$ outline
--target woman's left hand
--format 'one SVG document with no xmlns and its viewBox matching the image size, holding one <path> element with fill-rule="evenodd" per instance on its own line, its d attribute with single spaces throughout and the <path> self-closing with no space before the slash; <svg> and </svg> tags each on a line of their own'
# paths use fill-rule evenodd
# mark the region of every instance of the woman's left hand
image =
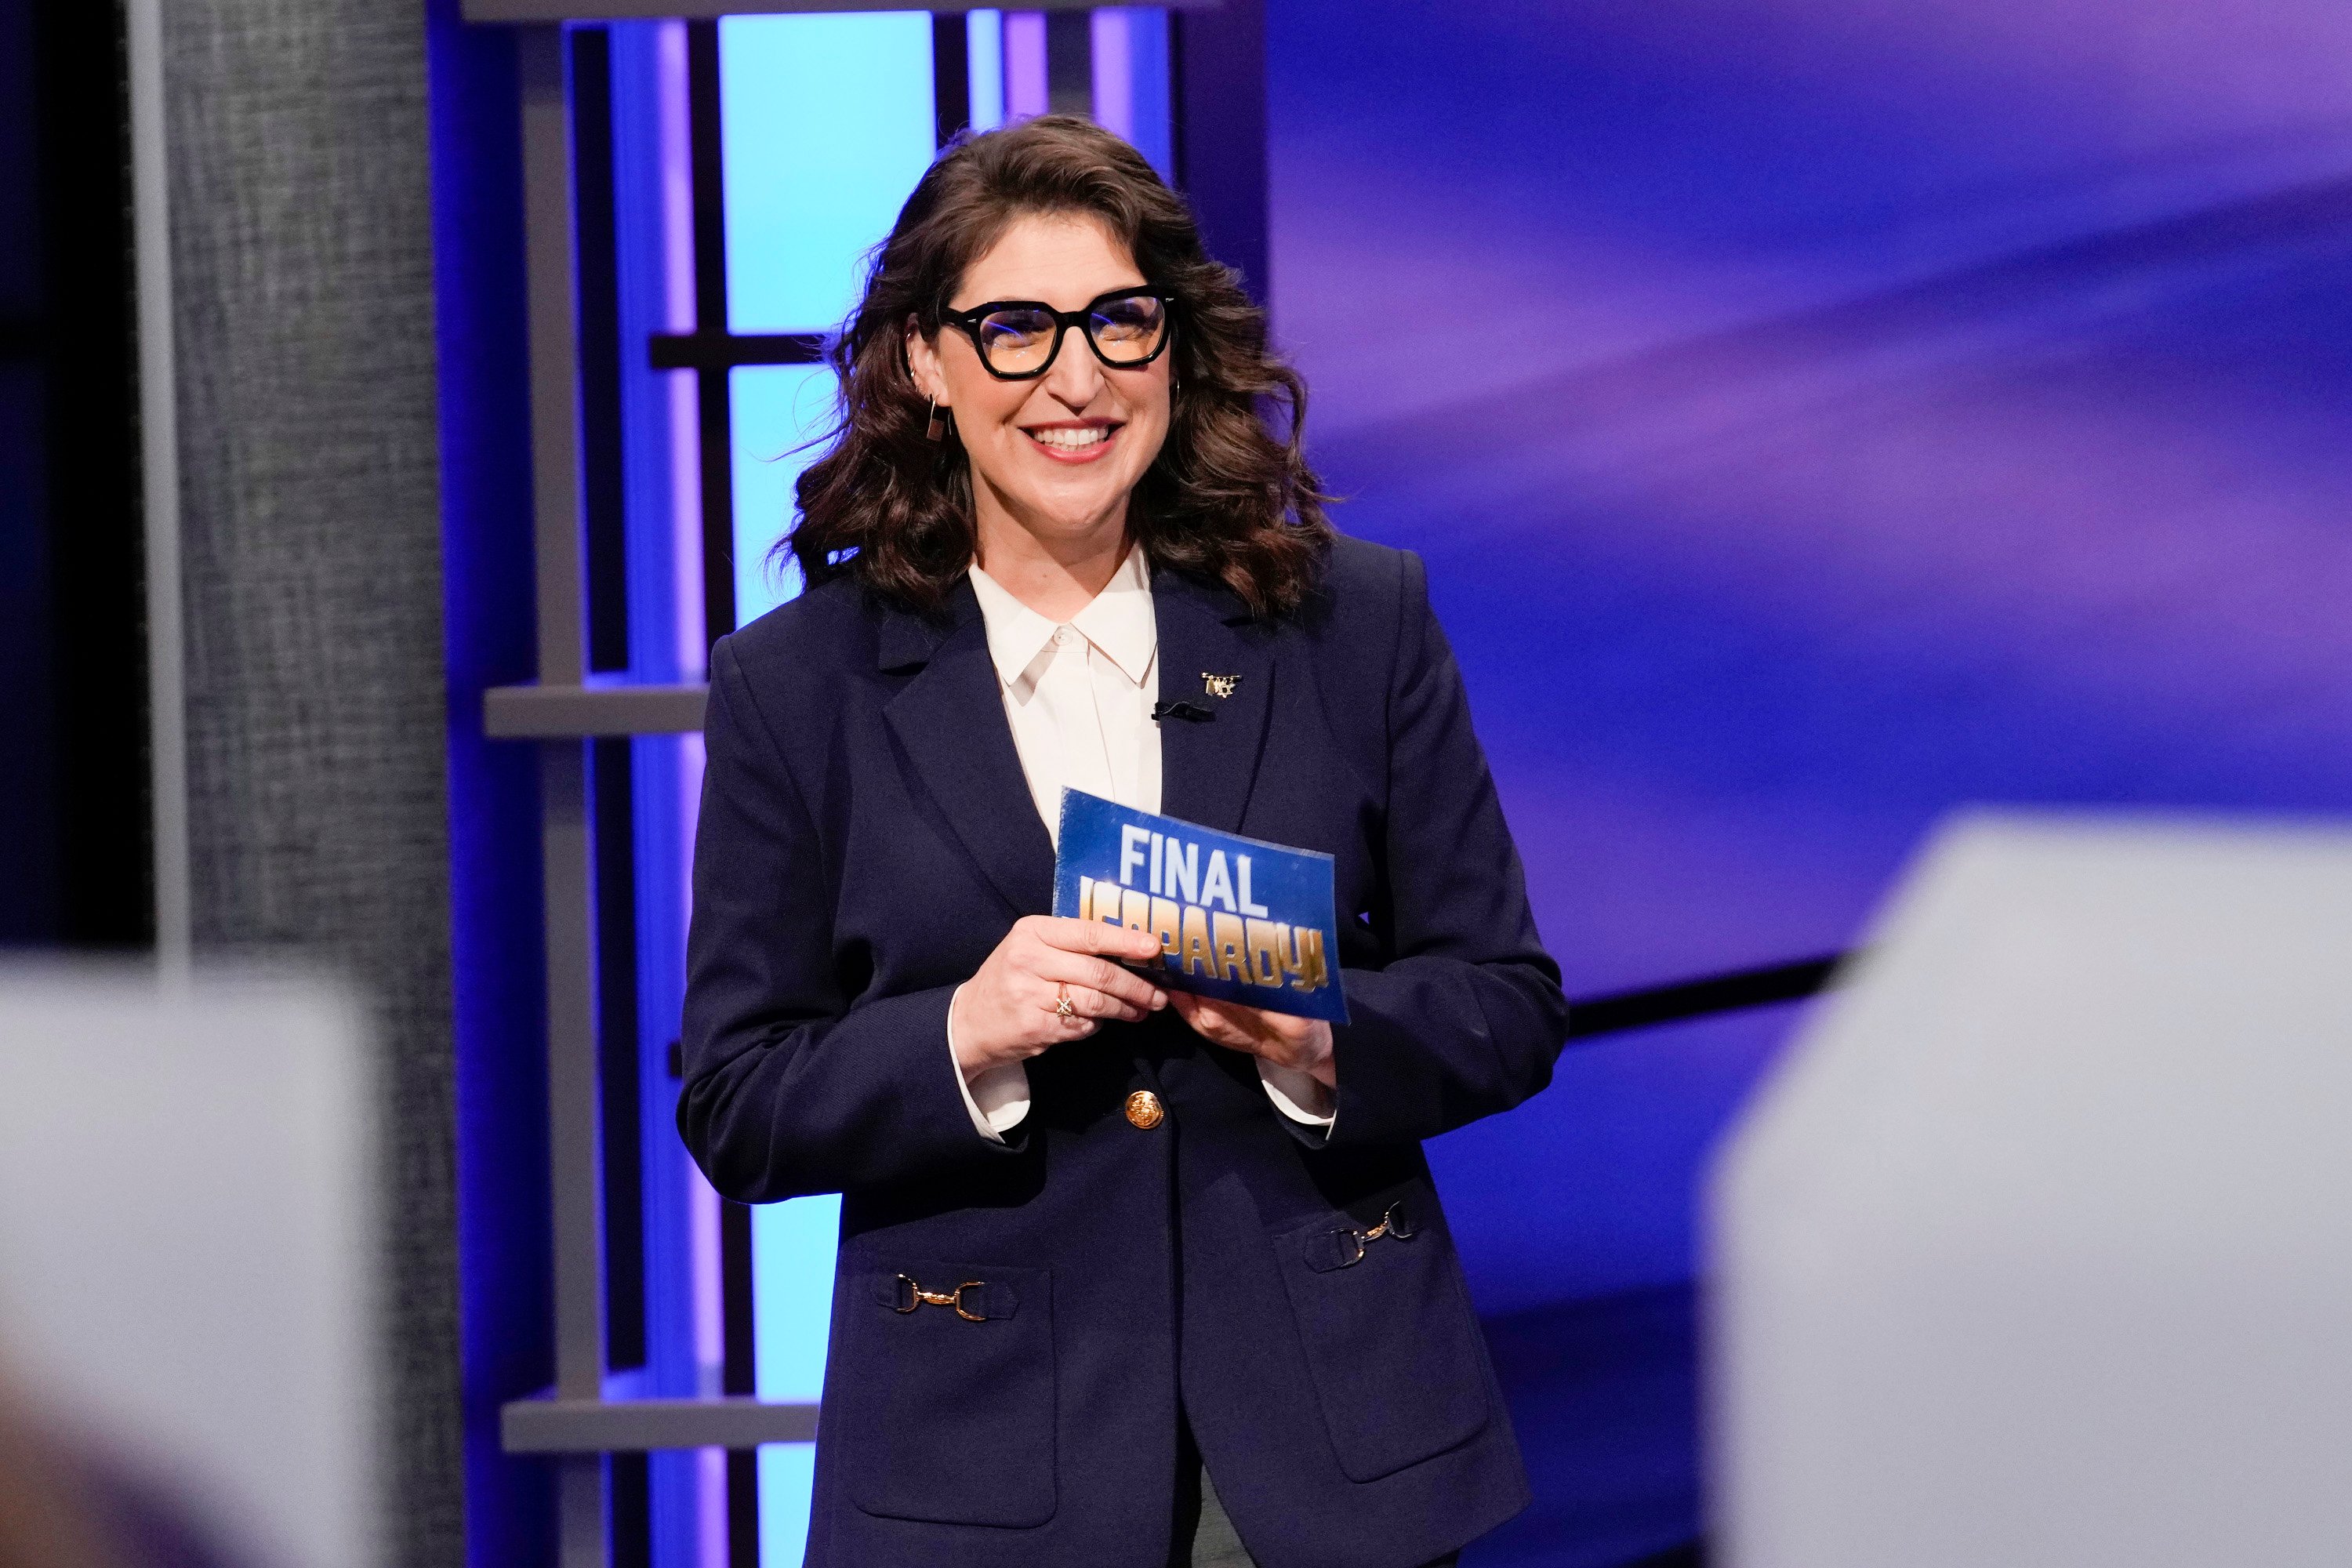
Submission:
<svg viewBox="0 0 2352 1568">
<path fill-rule="evenodd" d="M 1328 1089 L 1336 1089 L 1333 1031 L 1328 1022 L 1271 1012 L 1171 989 L 1167 994 L 1171 1006 L 1194 1031 L 1216 1045 L 1258 1057 L 1277 1066 L 1307 1074 Z"/>
</svg>

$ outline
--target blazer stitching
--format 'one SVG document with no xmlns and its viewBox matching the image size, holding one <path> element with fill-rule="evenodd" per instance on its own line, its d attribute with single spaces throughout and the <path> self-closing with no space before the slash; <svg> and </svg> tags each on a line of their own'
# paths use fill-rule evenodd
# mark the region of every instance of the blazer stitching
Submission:
<svg viewBox="0 0 2352 1568">
<path fill-rule="evenodd" d="M 1391 640 L 1391 659 L 1383 711 L 1384 812 L 1391 807 L 1394 791 L 1394 760 L 1400 680 L 1404 667 L 1403 649 L 1411 618 L 1413 576 L 1419 559 L 1408 552 L 1400 553 L 1396 629 Z"/>
</svg>

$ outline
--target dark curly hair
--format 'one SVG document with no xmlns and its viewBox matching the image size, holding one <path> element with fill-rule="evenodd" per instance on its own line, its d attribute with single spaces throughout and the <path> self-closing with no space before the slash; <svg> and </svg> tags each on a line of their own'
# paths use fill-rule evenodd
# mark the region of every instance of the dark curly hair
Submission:
<svg viewBox="0 0 2352 1568">
<path fill-rule="evenodd" d="M 1309 589 L 1332 531 L 1300 442 L 1307 391 L 1300 376 L 1268 350 L 1266 317 L 1242 289 L 1236 272 L 1207 257 L 1190 211 L 1139 153 L 1119 138 L 1079 118 L 1054 115 L 956 140 L 923 175 L 871 262 L 863 300 L 829 353 L 841 389 L 828 450 L 798 479 L 799 522 L 775 549 L 792 553 L 810 587 L 849 574 L 880 595 L 924 613 L 937 609 L 972 560 L 976 539 L 969 465 L 960 442 L 926 440 L 928 402 L 916 389 L 903 351 L 908 319 L 931 338 L 963 273 L 1020 216 L 1092 215 L 1126 246 L 1144 277 L 1171 294 L 1175 381 L 1169 437 L 1132 497 L 1129 526 L 1154 563 L 1227 586 L 1259 617 L 1293 609 Z"/>
</svg>

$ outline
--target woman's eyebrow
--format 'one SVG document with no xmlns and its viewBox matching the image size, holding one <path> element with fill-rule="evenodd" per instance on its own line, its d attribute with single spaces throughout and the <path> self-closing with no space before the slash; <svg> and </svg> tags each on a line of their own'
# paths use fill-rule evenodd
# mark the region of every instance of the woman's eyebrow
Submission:
<svg viewBox="0 0 2352 1568">
<path fill-rule="evenodd" d="M 950 309 L 971 309 L 980 304 L 1003 302 L 1028 302 L 1050 304 L 1049 290 L 1024 290 L 1018 288 L 982 292 L 975 290 L 976 297 L 971 306 L 950 305 Z M 1149 281 L 1139 277 L 1132 280 L 1108 284 L 1076 299 L 1073 304 L 1059 309 L 1078 309 L 1106 295 L 1150 287 Z"/>
</svg>

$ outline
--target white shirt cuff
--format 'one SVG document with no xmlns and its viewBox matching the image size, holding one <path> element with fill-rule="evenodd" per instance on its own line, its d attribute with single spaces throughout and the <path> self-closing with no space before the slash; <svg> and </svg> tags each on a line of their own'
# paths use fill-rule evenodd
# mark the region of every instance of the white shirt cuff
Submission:
<svg viewBox="0 0 2352 1568">
<path fill-rule="evenodd" d="M 1271 1063 L 1260 1057 L 1255 1060 L 1264 1088 L 1278 1111 L 1294 1121 L 1328 1130 L 1334 1125 L 1336 1114 L 1335 1092 L 1308 1073 Z"/>
<path fill-rule="evenodd" d="M 1004 1133 L 1026 1118 L 1031 1105 L 1030 1088 L 1024 1062 L 1006 1063 L 967 1076 L 956 1057 L 954 1039 L 954 997 L 951 994 L 947 1029 L 951 1067 L 967 1110 L 978 1132 L 994 1142 L 1004 1142 Z"/>
</svg>

